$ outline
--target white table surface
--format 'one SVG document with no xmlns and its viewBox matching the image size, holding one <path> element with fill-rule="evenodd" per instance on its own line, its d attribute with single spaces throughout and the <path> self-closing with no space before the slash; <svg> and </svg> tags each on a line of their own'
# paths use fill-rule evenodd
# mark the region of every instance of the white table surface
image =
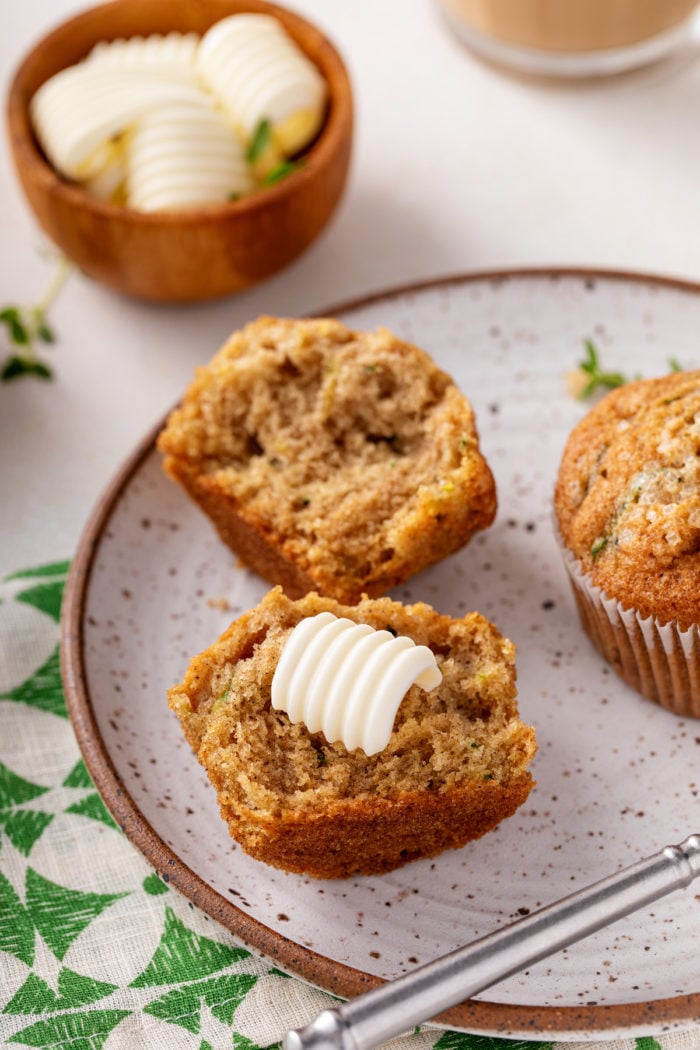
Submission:
<svg viewBox="0 0 700 1050">
<path fill-rule="evenodd" d="M 230 331 L 263 312 L 285 314 L 313 313 L 344 299 L 405 282 L 468 270 L 556 264 L 613 267 L 700 279 L 700 119 L 700 66 L 691 53 L 650 69 L 610 81 L 554 86 L 508 77 L 477 61 L 454 39 L 429 0 L 298 0 L 295 7 L 326 30 L 346 57 L 356 94 L 356 141 L 348 189 L 338 213 L 321 239 L 294 266 L 252 291 L 214 303 L 192 307 L 156 307 L 123 298 L 74 273 L 50 316 L 60 340 L 49 352 L 57 376 L 49 384 L 26 378 L 0 387 L 0 573 L 72 555 L 88 513 L 115 469 L 143 435 L 180 396 L 196 364 L 207 361 Z M 43 238 L 23 200 L 6 145 L 0 152 L 1 301 L 30 304 L 41 295 L 51 270 L 41 251 Z M 26 0 L 3 5 L 0 63 L 4 91 L 21 56 L 49 27 L 83 7 L 72 0 Z"/>
</svg>

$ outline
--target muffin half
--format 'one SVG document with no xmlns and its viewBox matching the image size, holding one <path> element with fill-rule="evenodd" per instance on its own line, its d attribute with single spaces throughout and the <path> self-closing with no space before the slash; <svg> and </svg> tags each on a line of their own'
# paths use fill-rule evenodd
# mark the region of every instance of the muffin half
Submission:
<svg viewBox="0 0 700 1050">
<path fill-rule="evenodd" d="M 313 594 L 293 602 L 277 587 L 255 608 L 234 622 L 216 643 L 192 661 L 183 682 L 169 692 L 169 703 L 217 792 L 221 814 L 232 835 L 251 856 L 282 869 L 328 878 L 388 871 L 419 857 L 428 857 L 480 837 L 524 803 L 534 783 L 528 768 L 536 748 L 534 731 L 520 721 L 516 702 L 514 646 L 477 612 L 455 621 L 424 604 L 404 606 L 387 598 L 362 600 L 357 606 L 345 606 Z M 403 636 L 432 649 L 443 677 L 440 686 L 427 693 L 413 684 L 401 702 L 387 747 L 368 757 L 360 747 L 349 752 L 341 741 L 330 743 L 321 732 L 314 733 L 271 706 L 271 683 L 285 642 L 300 621 L 324 611 Z"/>
<path fill-rule="evenodd" d="M 473 412 L 467 399 L 424 351 L 395 337 L 388 329 L 358 333 L 331 319 L 296 320 L 261 318 L 236 334 L 196 377 L 157 442 L 165 455 L 164 466 L 209 516 L 223 539 L 248 566 L 295 598 L 313 590 L 347 603 L 383 593 L 466 544 L 474 532 L 490 525 L 497 511 L 494 478 L 479 448 Z"/>
</svg>

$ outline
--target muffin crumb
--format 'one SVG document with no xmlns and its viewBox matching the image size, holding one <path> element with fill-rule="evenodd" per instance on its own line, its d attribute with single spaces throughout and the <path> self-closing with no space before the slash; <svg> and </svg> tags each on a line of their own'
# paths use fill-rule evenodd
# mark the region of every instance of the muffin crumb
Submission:
<svg viewBox="0 0 700 1050">
<path fill-rule="evenodd" d="M 207 367 L 200 368 L 180 407 L 172 413 L 158 441 L 166 471 L 181 484 L 212 520 L 222 537 L 248 566 L 295 598 L 313 590 L 352 604 L 364 593 L 375 597 L 466 544 L 474 532 L 491 525 L 497 509 L 494 479 L 480 450 L 470 403 L 424 351 L 400 340 L 385 328 L 369 333 L 355 332 L 333 319 L 296 320 L 261 318 L 233 336 Z"/>
</svg>

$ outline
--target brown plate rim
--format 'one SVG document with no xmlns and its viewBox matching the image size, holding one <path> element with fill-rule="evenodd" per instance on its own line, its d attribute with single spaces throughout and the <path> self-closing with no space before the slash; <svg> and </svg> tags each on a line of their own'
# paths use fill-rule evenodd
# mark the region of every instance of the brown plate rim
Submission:
<svg viewBox="0 0 700 1050">
<path fill-rule="evenodd" d="M 88 586 L 102 536 L 123 491 L 154 449 L 155 439 L 164 424 L 161 419 L 130 454 L 98 500 L 84 528 L 68 575 L 61 620 L 61 665 L 67 707 L 82 756 L 97 789 L 120 828 L 166 882 L 228 930 L 248 948 L 270 960 L 290 974 L 340 998 L 352 998 L 384 983 L 382 979 L 328 958 L 297 943 L 246 914 L 196 875 L 160 837 L 138 808 L 118 774 L 99 731 L 87 687 L 83 650 L 84 610 Z M 438 1025 L 503 1037 L 526 1034 L 531 1038 L 578 1033 L 596 1033 L 603 1037 L 615 1031 L 629 1033 L 661 1032 L 700 1021 L 700 992 L 646 1002 L 555 1007 L 496 1003 L 481 999 L 464 1001 L 432 1019 Z M 444 286 L 526 279 L 561 278 L 633 282 L 700 294 L 700 282 L 691 279 L 638 271 L 577 266 L 542 266 L 467 271 L 411 282 L 357 296 L 315 312 L 315 316 L 337 316 L 380 301 Z"/>
</svg>

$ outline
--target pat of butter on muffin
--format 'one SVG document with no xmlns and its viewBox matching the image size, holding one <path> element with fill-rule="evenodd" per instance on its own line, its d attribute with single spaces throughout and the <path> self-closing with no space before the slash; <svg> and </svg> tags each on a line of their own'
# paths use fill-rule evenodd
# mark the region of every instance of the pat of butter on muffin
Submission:
<svg viewBox="0 0 700 1050">
<path fill-rule="evenodd" d="M 293 723 L 303 722 L 311 733 L 322 732 L 330 744 L 340 740 L 349 751 L 360 747 L 369 757 L 380 752 L 388 745 L 399 705 L 410 687 L 415 684 L 428 691 L 438 687 L 443 679 L 434 655 L 427 646 L 415 644 L 412 639 L 336 616 L 328 611 L 299 621 L 286 641 L 272 680 L 271 701 L 273 709 L 285 711 Z"/>
</svg>

